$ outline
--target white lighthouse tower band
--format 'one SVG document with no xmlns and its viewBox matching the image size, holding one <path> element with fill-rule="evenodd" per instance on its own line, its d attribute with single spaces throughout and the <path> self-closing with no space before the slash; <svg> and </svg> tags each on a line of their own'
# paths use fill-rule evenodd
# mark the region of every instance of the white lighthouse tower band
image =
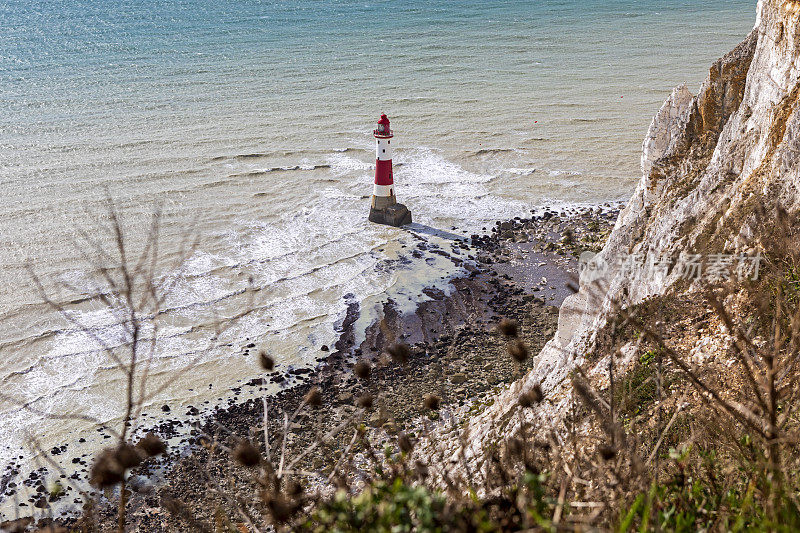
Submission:
<svg viewBox="0 0 800 533">
<path fill-rule="evenodd" d="M 372 199 L 369 220 L 376 223 L 397 226 L 412 223 L 412 218 L 410 211 L 402 204 L 397 203 L 393 179 L 392 162 L 392 148 L 391 141 L 393 137 L 388 117 L 383 113 L 373 134 L 376 139 L 376 164 L 375 179 Z"/>
<path fill-rule="evenodd" d="M 376 135 L 376 182 L 374 185 L 372 207 L 384 208 L 397 202 L 394 192 L 394 184 L 379 184 L 377 181 L 377 173 L 379 164 L 387 165 L 391 168 L 392 154 L 391 138 L 394 136 L 390 133 L 387 137 L 380 137 Z M 389 173 L 390 181 L 393 181 L 393 176 L 390 168 Z"/>
</svg>

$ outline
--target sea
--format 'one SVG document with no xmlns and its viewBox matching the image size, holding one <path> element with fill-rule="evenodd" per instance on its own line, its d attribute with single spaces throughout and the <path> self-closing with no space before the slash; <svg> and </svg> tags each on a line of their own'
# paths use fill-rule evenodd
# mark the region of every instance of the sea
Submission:
<svg viewBox="0 0 800 533">
<path fill-rule="evenodd" d="M 684 82 L 696 93 L 712 62 L 745 38 L 755 22 L 756 0 L 385 0 L 290 0 L 1 0 L 0 5 L 0 409 L 0 467 L 13 464 L 20 473 L 48 464 L 40 451 L 70 443 L 58 461 L 93 452 L 105 442 L 95 423 L 120 426 L 126 380 L 110 352 L 124 353 L 129 341 L 119 307 L 85 295 L 104 290 L 98 266 L 116 267 L 120 257 L 110 227 L 112 209 L 118 216 L 129 261 L 135 262 L 150 239 L 154 213 L 159 213 L 159 254 L 150 271 L 164 298 L 156 313 L 145 317 L 150 394 L 144 407 L 146 422 L 161 418 L 163 404 L 179 417 L 192 405 L 206 410 L 228 401 L 231 389 L 259 374 L 255 353 L 267 351 L 282 370 L 312 365 L 334 344 L 349 304 L 360 305 L 359 334 L 390 297 L 405 311 L 426 298 L 421 289 L 434 284 L 445 288 L 459 269 L 437 255 L 415 260 L 405 253 L 420 236 L 435 246 L 455 235 L 467 236 L 505 220 L 545 208 L 623 202 L 637 185 L 641 142 L 652 117 L 673 87 Z M 367 223 L 375 156 L 372 129 L 383 112 L 392 122 L 396 195 L 414 212 L 413 228 L 393 228 Z"/>
</svg>

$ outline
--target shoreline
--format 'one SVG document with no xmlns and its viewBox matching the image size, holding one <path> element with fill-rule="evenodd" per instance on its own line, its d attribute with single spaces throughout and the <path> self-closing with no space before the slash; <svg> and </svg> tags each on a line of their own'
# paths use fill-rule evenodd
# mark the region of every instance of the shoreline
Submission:
<svg viewBox="0 0 800 533">
<path fill-rule="evenodd" d="M 355 399 L 364 392 L 402 399 L 388 403 L 378 400 L 364 422 L 389 434 L 402 430 L 419 415 L 423 395 L 430 392 L 441 396 L 443 406 L 478 402 L 498 387 L 513 381 L 534 362 L 534 356 L 520 369 L 508 357 L 494 329 L 500 318 L 516 319 L 533 356 L 537 353 L 556 329 L 558 307 L 570 291 L 564 286 L 576 272 L 577 251 L 601 246 L 621 207 L 607 203 L 602 206 L 545 210 L 541 215 L 498 222 L 488 232 L 466 238 L 454 235 L 449 251 L 421 240 L 412 255 L 429 252 L 446 257 L 465 268 L 467 274 L 450 280 L 449 291 L 430 288 L 423 291 L 429 299 L 417 304 L 415 312 L 402 314 L 393 300 L 384 303 L 382 317 L 367 327 L 364 340 L 357 345 L 355 325 L 361 315 L 360 303 L 351 302 L 339 328 L 339 336 L 327 356 L 319 360 L 314 368 L 298 368 L 262 374 L 229 391 L 230 404 L 200 414 L 201 424 L 166 418 L 149 429 L 166 440 L 183 435 L 178 446 L 171 445 L 166 456 L 155 461 L 151 460 L 131 471 L 129 517 L 141 528 L 156 531 L 165 527 L 163 512 L 158 512 L 160 498 L 166 495 L 195 503 L 208 499 L 197 464 L 213 460 L 198 435 L 202 433 L 229 441 L 228 432 L 247 438 L 263 425 L 263 403 L 255 398 L 236 403 L 237 389 L 260 386 L 267 380 L 287 386 L 268 397 L 271 435 L 280 435 L 279 412 L 292 412 L 312 386 L 320 387 L 324 402 L 317 416 L 329 425 L 345 419 L 355 411 Z M 320 429 L 319 422 L 305 416 L 292 425 L 288 451 L 303 449 L 315 440 Z M 318 450 L 305 466 L 316 470 L 330 463 L 336 449 L 346 446 L 340 434 L 330 445 Z M 411 348 L 408 363 L 402 367 L 385 361 L 381 355 L 392 342 L 403 342 Z M 373 364 L 372 378 L 365 385 L 352 374 L 352 364 L 361 358 Z M 100 508 L 102 520 L 113 520 L 114 510 L 107 503 Z M 82 461 L 75 464 L 86 472 L 92 462 Z M 74 523 L 75 518 L 67 515 L 58 520 L 67 524 Z M 214 468 L 231 469 L 230 461 Z M 265 448 L 257 434 L 252 440 Z M 188 424 L 196 429 L 178 431 Z M 36 507 L 38 502 L 29 500 L 27 505 Z M 573 236 L 565 242 L 565 233 Z"/>
</svg>

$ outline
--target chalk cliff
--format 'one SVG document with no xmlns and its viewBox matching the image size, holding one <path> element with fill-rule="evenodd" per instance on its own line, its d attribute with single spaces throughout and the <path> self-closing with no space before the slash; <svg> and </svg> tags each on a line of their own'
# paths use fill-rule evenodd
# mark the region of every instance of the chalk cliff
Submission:
<svg viewBox="0 0 800 533">
<path fill-rule="evenodd" d="M 800 1 L 759 0 L 755 29 L 733 50 L 713 64 L 696 97 L 683 85 L 675 89 L 655 116 L 643 143 L 642 178 L 603 249 L 582 272 L 579 292 L 567 300 L 560 311 L 558 332 L 538 356 L 536 368 L 501 394 L 491 407 L 468 423 L 469 456 L 478 459 L 484 446 L 496 436 L 507 434 L 519 423 L 517 400 L 521 391 L 540 382 L 549 400 L 536 410 L 526 410 L 526 416 L 555 421 L 565 412 L 570 395 L 569 372 L 586 357 L 612 312 L 614 301 L 636 304 L 648 297 L 674 291 L 693 291 L 696 285 L 685 281 L 680 269 L 631 268 L 630 257 L 676 265 L 684 253 L 751 254 L 757 229 L 753 215 L 758 206 L 782 206 L 791 212 L 800 209 L 800 108 Z"/>
</svg>

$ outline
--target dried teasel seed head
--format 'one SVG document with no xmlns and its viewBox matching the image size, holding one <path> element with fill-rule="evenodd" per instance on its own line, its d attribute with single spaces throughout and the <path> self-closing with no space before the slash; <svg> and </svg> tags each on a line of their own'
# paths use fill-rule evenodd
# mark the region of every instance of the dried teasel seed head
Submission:
<svg viewBox="0 0 800 533">
<path fill-rule="evenodd" d="M 534 403 L 539 403 L 543 400 L 544 396 L 542 389 L 540 384 L 536 383 L 531 388 L 529 392 L 531 398 Z"/>
<path fill-rule="evenodd" d="M 512 437 L 507 440 L 507 445 L 508 453 L 513 457 L 522 457 L 524 453 L 525 447 L 525 442 L 520 438 L 516 437 Z"/>
<path fill-rule="evenodd" d="M 405 433 L 401 433 L 398 437 L 398 445 L 401 451 L 407 454 L 412 452 L 414 448 L 414 444 L 413 440 L 409 435 Z"/>
<path fill-rule="evenodd" d="M 125 469 L 120 463 L 117 458 L 116 449 L 112 448 L 107 448 L 101 452 L 95 461 L 90 471 L 89 481 L 91 485 L 100 488 L 105 488 L 113 486 L 117 484 L 123 480 Z"/>
<path fill-rule="evenodd" d="M 543 398 L 543 393 L 540 385 L 535 383 L 528 391 L 521 393 L 518 399 L 518 403 L 521 407 L 526 408 L 530 407 L 541 402 Z"/>
<path fill-rule="evenodd" d="M 353 370 L 356 376 L 362 379 L 368 379 L 371 372 L 371 368 L 370 364 L 365 361 L 361 360 L 354 365 Z"/>
<path fill-rule="evenodd" d="M 400 364 L 405 365 L 408 361 L 410 355 L 410 351 L 409 347 L 405 344 L 401 343 L 395 343 L 388 347 L 387 351 L 391 357 L 394 362 Z"/>
<path fill-rule="evenodd" d="M 357 405 L 365 409 L 368 409 L 372 408 L 374 401 L 373 395 L 369 393 L 365 393 L 357 399 Z"/>
<path fill-rule="evenodd" d="M 322 404 L 322 400 L 323 400 L 321 391 L 318 386 L 314 386 L 306 394 L 304 399 L 307 404 L 313 407 L 320 407 Z"/>
<path fill-rule="evenodd" d="M 236 461 L 242 465 L 248 467 L 253 467 L 258 465 L 261 460 L 261 455 L 258 449 L 249 442 L 250 441 L 243 440 L 233 449 L 233 456 Z"/>
<path fill-rule="evenodd" d="M 531 396 L 529 392 L 524 392 L 519 395 L 517 402 L 520 407 L 524 408 L 528 408 L 532 406 L 533 402 Z"/>
<path fill-rule="evenodd" d="M 423 479 L 427 478 L 429 475 L 429 470 L 427 465 L 418 459 L 415 463 L 415 470 L 418 476 Z"/>
<path fill-rule="evenodd" d="M 304 492 L 304 488 L 301 484 L 296 481 L 292 480 L 287 483 L 286 490 L 287 494 L 294 498 L 300 497 Z"/>
<path fill-rule="evenodd" d="M 164 453 L 166 450 L 166 444 L 153 433 L 148 433 L 137 443 L 137 447 L 141 449 L 149 458 Z"/>
<path fill-rule="evenodd" d="M 282 524 L 289 521 L 297 510 L 298 506 L 281 494 L 267 494 L 264 499 L 271 515 L 276 523 Z"/>
<path fill-rule="evenodd" d="M 139 465 L 143 460 L 142 456 L 136 448 L 129 444 L 122 444 L 115 449 L 115 458 L 124 469 L 132 468 Z"/>
<path fill-rule="evenodd" d="M 441 400 L 437 395 L 429 394 L 424 397 L 423 403 L 426 408 L 432 410 L 438 410 L 441 404 Z"/>
<path fill-rule="evenodd" d="M 527 360 L 529 356 L 529 352 L 527 347 L 522 340 L 518 339 L 509 344 L 507 349 L 509 354 L 513 359 L 519 363 L 523 363 Z"/>
<path fill-rule="evenodd" d="M 518 337 L 518 325 L 516 321 L 511 319 L 504 318 L 500 321 L 498 325 L 498 329 L 504 336 L 511 337 Z"/>
<path fill-rule="evenodd" d="M 275 365 L 275 360 L 264 351 L 260 351 L 258 356 L 261 367 L 266 371 L 270 372 L 274 369 Z"/>
<path fill-rule="evenodd" d="M 611 460 L 615 457 L 617 453 L 616 449 L 612 446 L 606 444 L 598 446 L 597 450 L 602 459 L 607 461 Z"/>
</svg>

